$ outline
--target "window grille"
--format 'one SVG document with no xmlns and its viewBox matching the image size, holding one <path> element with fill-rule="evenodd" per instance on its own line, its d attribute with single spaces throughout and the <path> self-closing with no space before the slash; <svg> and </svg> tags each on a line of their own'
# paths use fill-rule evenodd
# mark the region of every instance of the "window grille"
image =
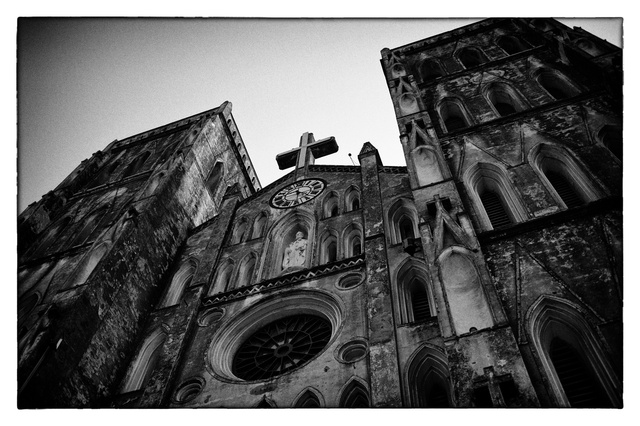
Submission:
<svg viewBox="0 0 640 426">
<path fill-rule="evenodd" d="M 485 191 L 480 197 L 483 205 L 493 228 L 496 228 L 510 224 L 511 220 L 508 215 L 500 198 L 496 193 L 489 191 Z"/>
</svg>

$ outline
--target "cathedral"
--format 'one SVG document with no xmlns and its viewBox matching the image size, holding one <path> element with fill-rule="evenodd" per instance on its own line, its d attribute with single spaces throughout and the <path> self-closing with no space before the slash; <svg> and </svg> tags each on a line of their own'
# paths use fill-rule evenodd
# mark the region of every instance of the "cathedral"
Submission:
<svg viewBox="0 0 640 426">
<path fill-rule="evenodd" d="M 364 142 L 355 166 L 314 165 L 315 159 L 336 153 L 340 141 L 329 135 L 301 134 L 298 146 L 277 156 L 277 165 L 288 174 L 262 187 L 229 103 L 112 143 L 80 164 L 65 180 L 18 216 L 18 408 L 107 407 L 122 408 L 461 407 L 622 407 L 622 50 L 579 28 L 570 28 L 552 19 L 488 19 L 406 45 L 381 51 L 381 77 L 387 82 L 406 164 L 399 166 L 385 165 L 374 144 Z"/>
</svg>

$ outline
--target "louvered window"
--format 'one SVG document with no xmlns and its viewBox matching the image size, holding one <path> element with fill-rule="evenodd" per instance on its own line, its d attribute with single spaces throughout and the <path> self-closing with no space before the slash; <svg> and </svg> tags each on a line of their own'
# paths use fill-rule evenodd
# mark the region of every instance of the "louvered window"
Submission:
<svg viewBox="0 0 640 426">
<path fill-rule="evenodd" d="M 508 215 L 500 198 L 496 193 L 489 191 L 485 191 L 480 197 L 483 205 L 493 228 L 496 228 L 510 224 L 511 220 Z"/>
<path fill-rule="evenodd" d="M 424 321 L 430 318 L 431 316 L 428 297 L 422 283 L 417 282 L 412 285 L 411 291 L 411 298 L 413 313 L 413 318 L 414 322 L 419 322 Z"/>
<path fill-rule="evenodd" d="M 576 207 L 582 205 L 583 203 L 580 197 L 573 187 L 564 176 L 558 173 L 552 172 L 554 171 L 550 171 L 545 174 L 547 178 L 557 193 L 568 208 Z"/>
<path fill-rule="evenodd" d="M 550 356 L 559 379 L 566 395 L 572 407 L 583 408 L 608 407 L 611 405 L 608 399 L 578 353 L 573 347 L 563 340 L 556 337 L 551 341 L 550 348 Z"/>
</svg>

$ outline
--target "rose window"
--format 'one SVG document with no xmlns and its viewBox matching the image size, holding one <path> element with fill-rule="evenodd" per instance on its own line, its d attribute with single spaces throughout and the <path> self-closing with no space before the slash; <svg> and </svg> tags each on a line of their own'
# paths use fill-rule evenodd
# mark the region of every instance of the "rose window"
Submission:
<svg viewBox="0 0 640 426">
<path fill-rule="evenodd" d="M 244 380 L 262 380 L 288 372 L 301 366 L 323 350 L 331 339 L 332 331 L 331 323 L 326 319 L 318 316 L 306 314 L 300 314 L 282 318 L 270 323 L 256 331 L 240 346 L 235 355 L 232 368 L 233 374 Z"/>
</svg>

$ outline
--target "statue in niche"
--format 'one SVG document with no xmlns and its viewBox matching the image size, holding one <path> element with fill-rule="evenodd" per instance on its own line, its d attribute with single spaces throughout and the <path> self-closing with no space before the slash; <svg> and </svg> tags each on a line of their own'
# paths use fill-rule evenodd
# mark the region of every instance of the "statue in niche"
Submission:
<svg viewBox="0 0 640 426">
<path fill-rule="evenodd" d="M 304 238 L 304 234 L 299 230 L 296 234 L 296 239 L 285 249 L 283 258 L 282 265 L 283 270 L 293 267 L 299 267 L 304 266 L 306 255 L 307 240 Z"/>
</svg>

